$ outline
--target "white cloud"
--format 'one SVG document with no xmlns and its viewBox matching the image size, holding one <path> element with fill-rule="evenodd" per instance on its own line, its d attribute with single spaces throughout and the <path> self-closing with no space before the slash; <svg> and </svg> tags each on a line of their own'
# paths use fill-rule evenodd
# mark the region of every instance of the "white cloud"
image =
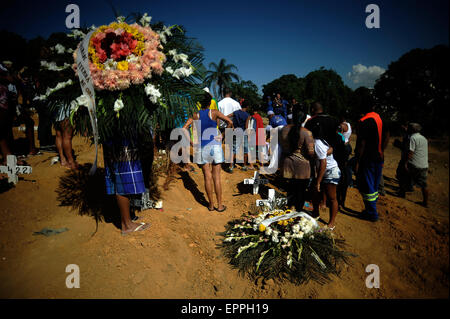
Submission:
<svg viewBox="0 0 450 319">
<path fill-rule="evenodd" d="M 352 66 L 352 72 L 348 72 L 347 76 L 348 76 L 351 81 L 358 87 L 360 86 L 364 86 L 369 88 L 373 88 L 375 82 L 386 70 L 376 65 L 367 67 L 361 64 L 357 64 Z"/>
</svg>

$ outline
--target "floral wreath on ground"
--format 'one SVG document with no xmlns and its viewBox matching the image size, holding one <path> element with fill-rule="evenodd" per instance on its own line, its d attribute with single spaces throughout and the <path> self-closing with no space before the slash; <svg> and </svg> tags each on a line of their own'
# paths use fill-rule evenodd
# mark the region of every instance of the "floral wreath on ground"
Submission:
<svg viewBox="0 0 450 319">
<path fill-rule="evenodd" d="M 260 277 L 267 279 L 275 278 L 286 279 L 298 285 L 313 280 L 322 284 L 330 281 L 330 274 L 339 275 L 337 266 L 339 262 L 349 263 L 348 257 L 356 255 L 339 249 L 344 246 L 344 239 L 334 239 L 332 232 L 320 228 L 315 219 L 305 213 L 282 209 L 273 206 L 255 209 L 253 213 L 245 214 L 239 219 L 229 222 L 225 232 L 221 233 L 225 238 L 219 246 L 223 249 L 225 256 L 230 259 L 230 264 L 239 270 L 242 274 L 247 273 L 253 279 Z"/>
</svg>

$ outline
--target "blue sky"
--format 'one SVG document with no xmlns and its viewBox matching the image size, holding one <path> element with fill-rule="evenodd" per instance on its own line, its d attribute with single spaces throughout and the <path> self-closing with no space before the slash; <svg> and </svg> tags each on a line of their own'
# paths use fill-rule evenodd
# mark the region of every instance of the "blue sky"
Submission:
<svg viewBox="0 0 450 319">
<path fill-rule="evenodd" d="M 123 1 L 111 0 L 112 4 L 124 15 L 133 12 L 148 12 L 154 21 L 163 21 L 166 25 L 181 24 L 188 30 L 188 36 L 195 37 L 205 47 L 205 66 L 224 58 L 238 67 L 238 74 L 245 80 L 251 80 L 260 87 L 285 73 L 303 76 L 322 66 L 336 70 L 347 85 L 354 89 L 361 85 L 370 86 L 379 74 L 403 54 L 414 48 L 430 48 L 438 44 L 448 44 L 449 34 L 448 16 L 449 8 L 448 1 L 429 0 L 425 1 L 381 1 L 377 0 L 307 1 L 294 0 L 268 1 L 234 1 L 181 1 L 159 0 L 141 1 L 131 0 Z M 16 32 L 29 39 L 39 35 L 46 37 L 54 31 L 68 31 L 65 26 L 65 7 L 70 3 L 79 4 L 82 25 L 99 25 L 111 22 L 115 18 L 107 1 L 38 1 L 34 2 L 18 0 L 2 4 L 0 15 L 0 28 Z M 365 25 L 366 16 L 365 7 L 371 3 L 377 4 L 380 9 L 380 29 L 368 29 Z"/>
</svg>

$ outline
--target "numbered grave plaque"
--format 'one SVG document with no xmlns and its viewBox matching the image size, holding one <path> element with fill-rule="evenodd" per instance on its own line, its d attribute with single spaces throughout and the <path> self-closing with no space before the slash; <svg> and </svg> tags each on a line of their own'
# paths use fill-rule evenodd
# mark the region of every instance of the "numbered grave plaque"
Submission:
<svg viewBox="0 0 450 319">
<path fill-rule="evenodd" d="M 18 175 L 21 174 L 31 174 L 32 172 L 32 168 L 31 166 L 27 166 L 17 165 L 17 160 L 16 156 L 12 155 L 8 155 L 7 158 L 7 165 L 5 166 L 0 166 L 0 173 L 3 173 L 8 175 L 8 182 L 11 183 L 17 184 L 18 180 Z"/>
<path fill-rule="evenodd" d="M 244 184 L 247 185 L 253 185 L 253 195 L 254 195 L 258 194 L 259 190 L 259 185 L 267 184 L 269 180 L 265 179 L 261 179 L 258 171 L 255 171 L 254 173 L 254 177 L 249 179 L 244 179 Z"/>
</svg>

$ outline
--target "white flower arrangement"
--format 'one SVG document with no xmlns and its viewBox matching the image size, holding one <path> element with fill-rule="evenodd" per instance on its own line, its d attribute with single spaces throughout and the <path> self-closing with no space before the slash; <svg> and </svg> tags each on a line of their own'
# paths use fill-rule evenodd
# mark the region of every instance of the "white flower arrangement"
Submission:
<svg viewBox="0 0 450 319">
<path fill-rule="evenodd" d="M 337 274 L 336 263 L 352 254 L 339 250 L 338 246 L 344 241 L 335 238 L 328 232 L 320 231 L 316 220 L 303 212 L 276 209 L 272 208 L 254 216 L 246 216 L 229 224 L 225 233 L 222 246 L 231 264 L 243 271 L 248 272 L 253 276 L 261 276 L 275 278 L 282 272 L 292 281 L 298 285 L 311 279 L 321 281 L 330 274 Z"/>
</svg>

